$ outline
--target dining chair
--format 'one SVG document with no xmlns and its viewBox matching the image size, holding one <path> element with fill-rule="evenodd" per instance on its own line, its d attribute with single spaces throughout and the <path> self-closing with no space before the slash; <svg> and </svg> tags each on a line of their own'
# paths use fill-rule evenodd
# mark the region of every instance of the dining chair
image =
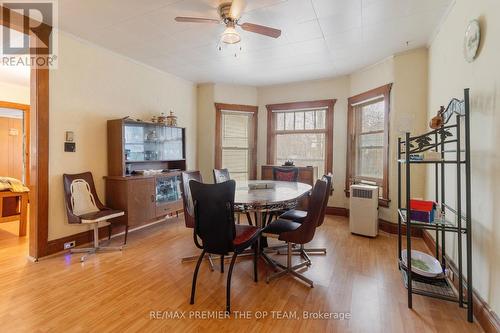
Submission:
<svg viewBox="0 0 500 333">
<path fill-rule="evenodd" d="M 194 180 L 190 180 L 189 184 L 193 199 L 195 216 L 195 234 L 201 240 L 201 244 L 196 244 L 203 249 L 198 261 L 193 276 L 190 304 L 194 304 L 197 277 L 201 261 L 206 253 L 219 254 L 221 261 L 221 271 L 223 266 L 224 256 L 233 253 L 228 272 L 226 290 L 226 312 L 230 312 L 230 298 L 231 280 L 233 269 L 237 256 L 254 244 L 253 262 L 254 276 L 254 282 L 258 281 L 257 269 L 258 251 L 257 240 L 260 235 L 260 228 L 248 225 L 236 225 L 234 219 L 234 201 L 236 184 L 234 180 L 230 180 L 219 184 L 204 184 Z"/>
<path fill-rule="evenodd" d="M 214 183 L 222 183 L 231 179 L 230 176 L 229 170 L 226 168 L 222 169 L 213 169 L 213 170 Z"/>
<path fill-rule="evenodd" d="M 277 181 L 298 182 L 299 168 L 295 167 L 272 167 L 273 176 L 273 180 Z M 263 219 L 265 223 L 267 218 L 267 224 L 271 223 L 272 219 L 277 217 L 283 213 L 287 210 L 281 210 L 279 211 L 273 211 L 268 213 Z"/>
<path fill-rule="evenodd" d="M 217 183 L 222 183 L 231 179 L 230 174 L 228 169 L 224 168 L 225 169 L 213 169 L 213 171 L 214 183 L 219 184 Z M 246 216 L 247 220 L 250 225 L 254 225 L 253 224 L 250 214 L 246 210 L 244 213 Z M 238 224 L 240 224 L 240 217 L 243 212 L 236 212 L 236 213 L 238 217 L 237 222 L 238 220 Z M 241 207 L 244 212 L 244 207 Z"/>
<path fill-rule="evenodd" d="M 194 229 L 195 225 L 194 210 L 193 202 L 189 185 L 189 180 L 195 180 L 201 182 L 203 182 L 202 176 L 200 171 L 184 171 L 181 176 L 182 180 L 182 194 L 183 208 L 185 224 L 186 228 Z M 210 253 L 207 253 L 205 257 L 208 261 L 209 267 L 211 271 L 214 271 L 214 264 L 213 259 Z M 198 255 L 193 256 L 185 257 L 181 260 L 183 263 L 188 262 L 192 262 L 198 260 Z M 194 240 L 195 245 L 197 245 L 196 239 L 196 235 L 197 234 L 193 233 Z"/>
<path fill-rule="evenodd" d="M 305 282 L 313 288 L 314 282 L 296 271 L 309 264 L 305 261 L 293 266 L 291 262 L 292 256 L 292 244 L 297 244 L 301 245 L 309 243 L 313 239 L 317 225 L 324 216 L 325 212 L 323 208 L 325 204 L 325 198 L 328 192 L 328 185 L 326 180 L 317 180 L 312 192 L 306 218 L 301 224 L 290 220 L 278 219 L 272 222 L 262 230 L 262 235 L 279 239 L 287 243 L 287 262 L 286 267 L 270 258 L 264 253 L 265 258 L 275 266 L 281 268 L 281 271 L 267 277 L 267 282 L 273 279 L 289 274 Z"/>
<path fill-rule="evenodd" d="M 273 180 L 277 181 L 281 181 L 296 182 L 298 181 L 299 169 L 300 168 L 294 167 L 273 167 L 272 172 L 273 170 Z"/>
<path fill-rule="evenodd" d="M 125 215 L 125 211 L 111 209 L 103 205 L 98 196 L 96 191 L 92 173 L 90 172 L 76 174 L 63 174 L 63 180 L 66 212 L 69 224 L 76 224 L 91 225 L 93 229 L 93 247 L 83 248 L 76 248 L 70 249 L 70 253 L 83 253 L 90 254 L 102 251 L 121 251 L 123 246 L 114 247 L 106 246 L 101 246 L 99 242 L 99 224 L 107 223 L 109 235 L 108 240 L 111 238 L 112 226 L 116 224 L 125 224 L 124 246 L 126 244 L 128 233 L 128 224 L 116 219 L 118 217 Z M 87 256 L 85 255 L 79 259 L 83 262 Z"/>
<path fill-rule="evenodd" d="M 307 211 L 293 209 L 286 212 L 279 216 L 280 219 L 290 220 L 299 223 L 303 223 L 307 216 Z M 308 254 L 326 254 L 327 251 L 326 248 L 306 248 L 303 244 L 297 249 L 293 249 L 293 253 L 300 254 L 304 259 L 308 261 L 309 265 L 312 263 Z M 330 193 L 332 186 L 332 178 L 331 174 L 322 176 L 322 180 L 326 181 L 328 190 L 324 199 L 325 201 L 322 210 L 325 210 L 322 213 L 323 218 L 321 218 L 318 222 L 317 228 L 323 224 Z M 279 250 L 277 254 L 282 254 Z"/>
</svg>

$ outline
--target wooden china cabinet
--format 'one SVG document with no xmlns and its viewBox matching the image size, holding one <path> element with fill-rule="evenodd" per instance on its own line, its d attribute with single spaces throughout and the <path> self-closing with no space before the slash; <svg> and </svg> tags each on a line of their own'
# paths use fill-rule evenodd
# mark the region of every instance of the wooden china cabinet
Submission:
<svg viewBox="0 0 500 333">
<path fill-rule="evenodd" d="M 185 128 L 175 127 L 169 127 L 163 124 L 130 120 L 130 119 L 108 120 L 108 174 L 105 178 L 106 190 L 106 205 L 112 208 L 126 211 L 126 215 L 120 218 L 132 228 L 142 226 L 159 220 L 168 215 L 182 210 L 182 202 L 180 188 L 181 172 L 186 170 L 185 150 Z M 155 174 L 142 173 L 149 170 L 163 170 L 163 172 Z"/>
</svg>

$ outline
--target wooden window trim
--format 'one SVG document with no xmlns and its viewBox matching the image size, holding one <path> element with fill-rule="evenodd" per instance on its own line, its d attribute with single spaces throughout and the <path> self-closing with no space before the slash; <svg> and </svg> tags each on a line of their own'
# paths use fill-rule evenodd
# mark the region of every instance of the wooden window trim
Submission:
<svg viewBox="0 0 500 333">
<path fill-rule="evenodd" d="M 337 100 L 335 99 L 328 99 L 326 100 L 306 101 L 266 105 L 267 111 L 267 164 L 271 165 L 275 164 L 276 158 L 276 136 L 282 132 L 285 133 L 326 133 L 326 146 L 325 173 L 333 173 L 333 139 L 334 117 L 334 106 Z M 309 130 L 287 131 L 279 131 L 275 130 L 275 119 L 274 112 L 281 111 L 315 109 L 326 109 L 326 126 L 325 130 Z"/>
<path fill-rule="evenodd" d="M 244 112 L 253 113 L 252 121 L 253 133 L 253 141 L 251 149 L 251 153 L 250 178 L 254 180 L 257 179 L 257 156 L 258 116 L 258 106 L 233 104 L 215 103 L 216 115 L 216 122 L 215 149 L 215 168 L 219 169 L 222 168 L 222 110 L 233 111 L 237 111 Z"/>
<path fill-rule="evenodd" d="M 30 71 L 30 157 L 30 181 L 28 185 L 30 189 L 30 199 L 29 230 L 29 256 L 35 260 L 47 255 L 48 239 L 48 213 L 49 179 L 48 175 L 49 163 L 49 69 L 32 67 Z M 37 26 L 41 29 L 53 29 L 49 26 L 27 17 L 19 18 L 10 22 L 6 20 L 7 15 L 16 16 L 21 15 L 5 7 L 0 6 L 1 13 L 0 18 L 0 25 L 24 33 L 24 28 L 22 24 L 18 25 L 14 22 L 34 21 L 29 26 Z M 30 39 L 35 55 L 45 56 L 40 50 L 48 45 L 50 40 L 42 41 L 29 29 Z"/>
<path fill-rule="evenodd" d="M 383 180 L 375 179 L 371 179 L 364 177 L 362 179 L 374 181 L 383 187 L 382 197 L 378 199 L 380 206 L 388 207 L 390 202 L 389 195 L 389 127 L 390 105 L 390 94 L 392 87 L 392 83 L 391 83 L 354 96 L 348 99 L 348 120 L 347 143 L 347 164 L 346 169 L 345 192 L 346 196 L 350 198 L 350 187 L 351 181 L 354 177 L 353 162 L 355 157 L 354 136 L 354 127 L 355 129 L 354 119 L 355 105 L 382 96 L 385 102 L 384 119 L 384 146 L 385 148 L 383 166 Z"/>
</svg>

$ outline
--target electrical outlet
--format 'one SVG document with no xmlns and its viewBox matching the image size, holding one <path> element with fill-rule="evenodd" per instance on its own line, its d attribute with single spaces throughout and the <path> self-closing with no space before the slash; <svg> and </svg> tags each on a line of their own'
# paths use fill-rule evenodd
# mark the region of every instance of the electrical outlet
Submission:
<svg viewBox="0 0 500 333">
<path fill-rule="evenodd" d="M 72 241 L 64 243 L 64 249 L 66 250 L 72 248 L 74 248 L 76 244 L 76 242 L 75 241 Z"/>
</svg>

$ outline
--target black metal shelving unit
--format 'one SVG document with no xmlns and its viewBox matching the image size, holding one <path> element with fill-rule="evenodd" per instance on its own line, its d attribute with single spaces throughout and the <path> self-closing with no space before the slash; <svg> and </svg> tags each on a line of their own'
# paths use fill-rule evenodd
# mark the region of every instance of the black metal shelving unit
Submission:
<svg viewBox="0 0 500 333">
<path fill-rule="evenodd" d="M 412 308 L 412 295 L 417 294 L 455 302 L 461 307 L 467 307 L 467 320 L 473 323 L 472 284 L 471 188 L 470 143 L 470 112 L 469 89 L 464 89 L 464 99 L 452 99 L 443 114 L 444 124 L 438 129 L 416 136 L 406 133 L 404 139 L 398 138 L 398 248 L 399 266 L 403 276 L 403 280 L 408 291 L 408 307 Z M 435 257 L 440 261 L 444 272 L 446 265 L 445 233 L 455 233 L 457 240 L 458 260 L 457 264 L 458 274 L 458 291 L 444 273 L 440 279 L 434 279 L 424 278 L 411 272 L 411 228 L 425 229 L 434 231 L 436 244 Z M 408 220 L 408 210 L 410 206 L 411 192 L 411 165 L 434 165 L 435 175 L 435 199 L 441 210 L 441 216 L 430 223 Z M 446 202 L 445 179 L 446 174 L 445 165 L 456 166 L 456 189 L 457 193 L 455 207 Z M 434 160 L 412 160 L 411 155 L 427 152 L 434 151 L 440 153 L 440 159 Z M 465 237 L 467 273 L 467 279 L 466 284 L 467 294 L 464 298 L 464 280 L 462 247 L 463 237 Z M 407 267 L 402 263 L 402 237 L 406 237 Z M 465 182 L 465 210 L 462 195 L 462 186 Z M 457 119 L 454 124 L 449 124 L 453 116 Z M 402 185 L 405 180 L 404 200 Z M 406 232 L 403 236 L 403 226 L 406 226 Z M 462 134 L 462 124 L 465 133 Z M 464 165 L 465 172 L 461 170 Z"/>
</svg>

